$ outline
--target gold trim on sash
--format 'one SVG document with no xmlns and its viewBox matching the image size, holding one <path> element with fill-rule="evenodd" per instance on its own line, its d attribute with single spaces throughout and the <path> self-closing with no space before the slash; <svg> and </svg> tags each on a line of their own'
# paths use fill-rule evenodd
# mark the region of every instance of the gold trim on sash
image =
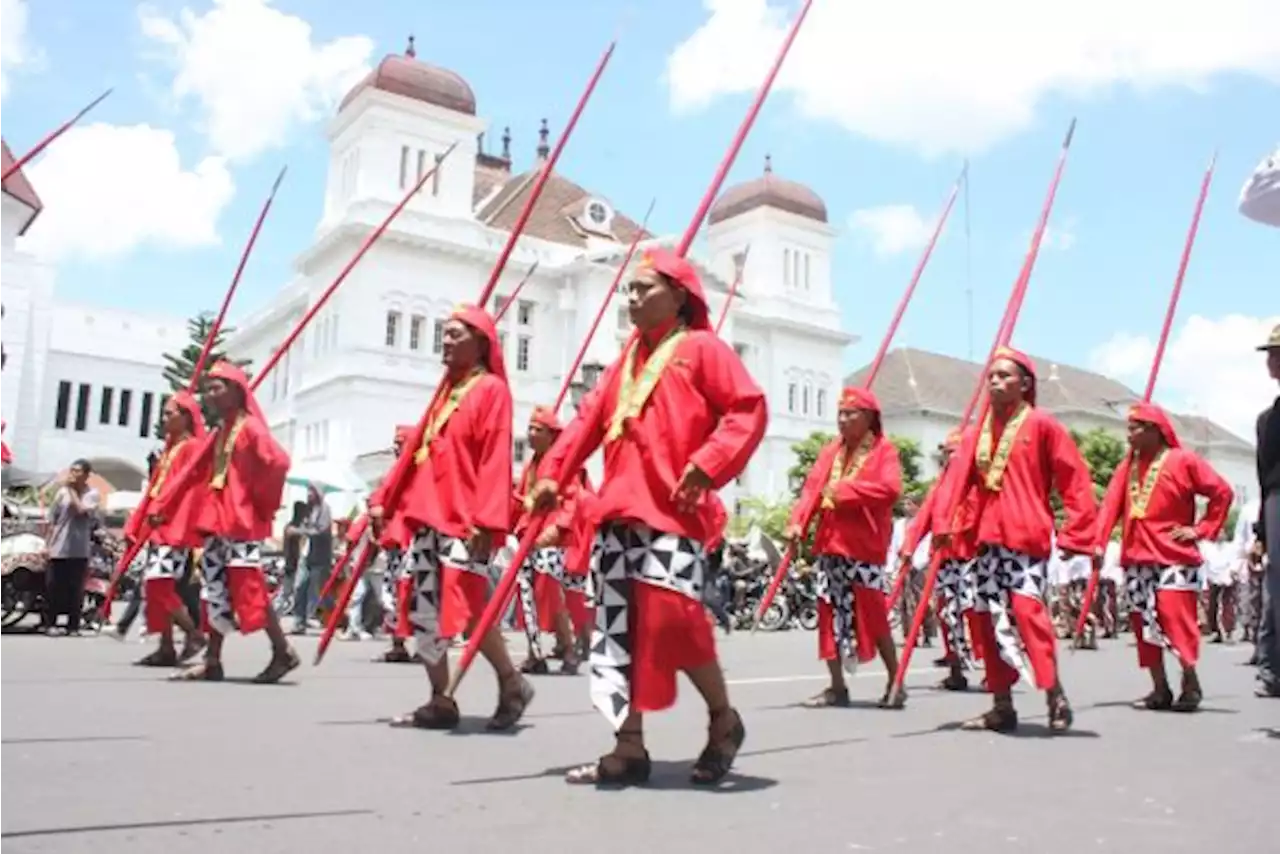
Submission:
<svg viewBox="0 0 1280 854">
<path fill-rule="evenodd" d="M 1133 461 L 1130 469 L 1128 481 L 1129 513 L 1129 519 L 1145 519 L 1148 505 L 1168 453 L 1169 448 L 1162 448 L 1153 459 L 1148 467 L 1144 478 L 1139 479 L 1137 460 Z"/>
<path fill-rule="evenodd" d="M 420 448 L 415 452 L 414 461 L 418 465 L 429 459 L 429 443 L 440 433 L 467 395 L 485 374 L 484 369 L 476 368 L 459 384 L 451 389 L 443 402 L 439 404 L 429 419 L 427 427 L 424 432 Z"/>
<path fill-rule="evenodd" d="M 826 494 L 828 490 L 833 490 L 843 480 L 852 480 L 857 477 L 868 459 L 876 438 L 873 433 L 868 431 L 855 449 L 851 457 L 846 458 L 846 446 L 842 442 L 834 458 L 821 506 L 823 510 L 834 510 L 836 505 L 832 498 Z"/>
<path fill-rule="evenodd" d="M 521 484 L 522 504 L 526 512 L 531 512 L 534 506 L 532 492 L 535 483 L 536 471 L 538 460 L 534 459 L 528 464 L 522 478 Z"/>
<path fill-rule="evenodd" d="M 148 496 L 153 499 L 159 497 L 161 490 L 179 450 L 190 439 L 187 437 L 179 440 L 166 449 L 157 463 L 157 470 L 155 480 Z"/>
<path fill-rule="evenodd" d="M 215 450 L 214 471 L 209 483 L 210 488 L 214 490 L 221 490 L 226 486 L 230 460 L 238 437 L 248 419 L 248 414 L 241 410 L 230 427 L 220 430 L 221 434 L 215 441 Z"/>
<path fill-rule="evenodd" d="M 621 438 L 627 420 L 639 416 L 663 372 L 687 332 L 683 326 L 677 324 L 655 348 L 643 367 L 640 378 L 634 377 L 636 356 L 639 340 L 633 341 L 625 354 L 617 400 L 605 438 L 606 444 Z"/>
<path fill-rule="evenodd" d="M 993 415 L 989 410 L 983 422 L 978 442 L 975 462 L 988 490 L 995 492 L 1001 491 L 1003 478 L 1016 439 L 1032 408 L 1024 400 L 1006 424 L 993 455 Z"/>
</svg>

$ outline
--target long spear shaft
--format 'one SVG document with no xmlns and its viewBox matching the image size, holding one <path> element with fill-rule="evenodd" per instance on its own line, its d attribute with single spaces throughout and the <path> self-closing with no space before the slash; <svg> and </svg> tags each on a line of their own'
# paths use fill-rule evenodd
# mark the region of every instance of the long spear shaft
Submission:
<svg viewBox="0 0 1280 854">
<path fill-rule="evenodd" d="M 733 301 L 744 278 L 745 267 L 750 251 L 749 243 L 744 252 L 720 313 L 714 326 L 715 333 L 719 336 L 726 321 Z"/>
<path fill-rule="evenodd" d="M 712 203 L 719 192 L 736 158 L 811 7 L 813 0 L 807 0 L 784 40 L 774 62 L 732 141 L 676 249 L 677 255 L 686 256 Z M 481 639 L 495 626 L 512 594 L 519 570 L 531 551 L 541 526 L 540 522 L 546 515 L 545 511 L 536 515 L 526 532 L 467 644 L 444 695 L 452 697 L 478 652 Z M 557 489 L 562 490 L 575 473 L 561 471 L 558 475 Z M 573 441 L 585 441 L 583 436 L 575 436 Z"/>
<path fill-rule="evenodd" d="M 113 89 L 109 88 L 77 113 L 76 115 L 48 134 L 30 150 L 15 160 L 9 167 L 5 169 L 0 177 L 0 182 L 6 181 L 26 164 L 40 153 L 50 144 L 63 134 L 112 93 Z"/>
<path fill-rule="evenodd" d="M 1035 231 L 1005 314 L 1005 319 L 998 333 L 979 379 L 980 384 L 987 374 L 999 348 L 1010 342 L 1026 294 L 1069 154 L 1076 124 L 1074 117 L 1063 141 L 1058 160 Z M 907 670 L 927 612 L 940 567 L 940 561 L 931 561 L 926 573 L 922 589 L 894 679 L 893 691 L 896 695 L 901 691 Z M 959 503 L 964 500 L 963 492 L 958 492 L 953 505 L 945 509 L 947 519 L 954 518 Z M 961 443 L 960 460 L 968 459 L 967 451 L 968 443 Z M 979 412 L 979 424 L 985 416 L 986 405 Z"/>
<path fill-rule="evenodd" d="M 561 155 L 616 48 L 617 40 L 612 40 L 601 57 L 562 134 L 539 172 L 477 303 L 482 308 L 487 304 L 503 272 L 518 239 L 522 233 Z M 315 658 L 316 665 L 321 661 L 336 632 L 341 613 L 345 609 L 373 554 L 371 541 L 367 539 L 358 556 L 352 573 L 340 596 L 340 603 L 320 639 Z M 387 477 L 385 510 L 394 512 L 401 499 L 413 461 L 413 453 L 404 453 L 394 464 Z M 442 377 L 433 394 L 431 400 L 421 415 L 407 448 L 417 448 L 421 443 L 431 414 L 444 391 L 445 383 Z"/>
<path fill-rule="evenodd" d="M 941 211 L 929 241 L 924 249 L 906 289 L 902 295 L 870 366 L 863 384 L 868 390 L 872 387 L 919 282 L 926 268 L 950 214 L 968 167 L 966 162 Z M 772 603 L 794 560 L 798 545 L 794 542 L 788 544 L 772 579 L 757 609 L 752 631 L 756 631 Z M 819 506 L 815 502 L 806 509 L 801 530 L 807 533 Z"/>
<path fill-rule="evenodd" d="M 1204 175 L 1169 300 L 1156 350 L 1154 354 L 1143 396 L 1143 402 L 1151 402 L 1180 298 L 1187 269 L 1215 168 L 1217 154 L 1215 150 Z M 1101 567 L 1095 563 L 1090 574 L 1077 622 L 1075 636 L 1080 637 L 1083 633 L 1097 593 Z M 1132 465 L 1132 455 L 1130 451 L 1128 464 Z M 1121 466 L 1112 475 L 1113 481 Z"/>
</svg>

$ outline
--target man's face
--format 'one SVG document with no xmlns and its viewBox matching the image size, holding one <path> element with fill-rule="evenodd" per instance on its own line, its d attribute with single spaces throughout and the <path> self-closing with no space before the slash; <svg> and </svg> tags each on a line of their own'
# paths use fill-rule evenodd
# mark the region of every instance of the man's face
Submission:
<svg viewBox="0 0 1280 854">
<path fill-rule="evenodd" d="M 187 432 L 190 428 L 186 411 L 171 398 L 166 404 L 164 410 L 164 423 L 166 431 L 171 434 L 176 435 Z"/>
<path fill-rule="evenodd" d="M 528 428 L 527 439 L 530 446 L 536 455 L 541 455 L 550 449 L 555 440 L 555 433 L 543 424 L 537 423 L 531 423 Z"/>
<path fill-rule="evenodd" d="M 1280 347 L 1273 347 L 1266 350 L 1267 360 L 1267 365 L 1270 377 L 1274 380 L 1280 381 Z"/>
<path fill-rule="evenodd" d="M 83 465 L 75 464 L 70 467 L 69 472 L 69 483 L 76 487 L 82 487 L 87 484 L 88 476 L 88 471 Z"/>
<path fill-rule="evenodd" d="M 443 333 L 442 359 L 446 367 L 455 370 L 469 370 L 480 363 L 484 348 L 484 339 L 471 327 L 457 319 L 450 319 L 445 325 Z"/>
<path fill-rule="evenodd" d="M 1134 451 L 1140 453 L 1147 453 L 1157 449 L 1163 444 L 1163 438 L 1155 424 L 1138 420 L 1129 420 L 1127 428 L 1127 436 L 1129 444 Z"/>
<path fill-rule="evenodd" d="M 874 413 L 869 410 L 857 408 L 843 408 L 838 411 L 837 422 L 838 428 L 841 438 L 848 443 L 855 443 L 861 440 L 871 428 L 874 418 Z"/>
<path fill-rule="evenodd" d="M 205 389 L 205 395 L 215 409 L 221 412 L 226 412 L 237 404 L 235 387 L 223 379 L 215 377 L 208 380 Z"/>
<path fill-rule="evenodd" d="M 648 267 L 639 270 L 627 286 L 629 315 L 634 325 L 642 332 L 657 328 L 672 321 L 677 315 L 687 296 L 683 291 L 670 285 L 662 274 Z"/>
<path fill-rule="evenodd" d="M 393 455 L 398 458 L 403 453 L 405 442 L 404 436 L 397 435 L 394 440 L 393 445 Z"/>
<path fill-rule="evenodd" d="M 1029 388 L 1029 380 L 1024 377 L 1018 365 L 1010 359 L 997 359 L 992 364 L 988 374 L 988 394 L 993 405 L 1004 406 L 1015 404 L 1022 401 Z"/>
</svg>

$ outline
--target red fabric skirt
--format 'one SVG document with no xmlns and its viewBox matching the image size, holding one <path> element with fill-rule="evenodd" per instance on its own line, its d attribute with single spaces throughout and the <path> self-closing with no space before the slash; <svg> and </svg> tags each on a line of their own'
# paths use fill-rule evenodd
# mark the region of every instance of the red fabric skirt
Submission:
<svg viewBox="0 0 1280 854">
<path fill-rule="evenodd" d="M 239 633 L 247 635 L 263 629 L 267 626 L 271 604 L 263 570 L 260 566 L 242 566 L 233 564 L 226 568 L 227 584 L 233 616 Z M 207 604 L 202 601 L 201 629 L 208 633 L 212 628 L 208 619 Z"/>
<path fill-rule="evenodd" d="M 854 599 L 855 647 L 856 655 L 859 662 L 869 661 L 877 655 L 877 643 L 883 638 L 891 635 L 886 592 L 855 584 L 853 588 Z M 818 599 L 818 640 L 820 660 L 827 661 L 835 660 L 839 657 L 834 629 L 833 610 L 828 602 Z"/>
<path fill-rule="evenodd" d="M 171 624 L 171 616 L 175 611 L 186 608 L 178 593 L 176 580 L 172 577 L 154 577 L 146 580 L 144 596 L 145 608 L 145 621 L 148 633 L 162 633 L 168 630 Z"/>
<path fill-rule="evenodd" d="M 402 577 L 398 578 L 395 585 L 395 599 L 396 609 L 393 636 L 398 639 L 407 639 L 413 636 L 413 627 L 410 617 L 413 592 L 413 580 L 410 573 L 405 573 Z"/>
<path fill-rule="evenodd" d="M 565 606 L 562 584 L 553 577 L 545 573 L 534 573 L 533 584 L 534 604 L 538 620 L 538 629 L 542 632 L 553 633 L 556 629 L 556 617 Z M 522 630 L 526 629 L 526 624 L 523 606 L 517 596 L 517 627 Z"/>
<path fill-rule="evenodd" d="M 594 610 L 589 605 L 585 592 L 578 590 L 566 590 L 564 593 L 565 603 L 575 634 L 580 634 L 594 625 Z"/>
<path fill-rule="evenodd" d="M 717 662 L 713 629 L 706 616 L 703 604 L 672 590 L 641 582 L 631 582 L 630 630 L 632 643 L 631 658 L 631 709 L 639 713 L 660 711 L 671 707 L 677 700 L 677 673 Z"/>
<path fill-rule="evenodd" d="M 1038 689 L 1047 691 L 1056 684 L 1058 677 L 1056 663 L 1057 636 L 1046 606 L 1038 599 L 1013 593 L 1010 597 L 1012 605 L 1012 614 L 1023 649 L 1023 654 Z M 974 648 L 980 650 L 986 665 L 986 683 L 990 691 L 998 694 L 1008 692 L 1020 677 L 1019 671 L 1006 663 L 1000 656 L 991 614 L 987 612 L 974 612 L 970 626 L 974 633 Z"/>
<path fill-rule="evenodd" d="M 439 572 L 440 598 L 439 637 L 450 638 L 462 635 L 470 628 L 471 624 L 481 616 L 487 604 L 489 593 L 489 583 L 487 578 L 479 574 L 443 564 Z"/>
<path fill-rule="evenodd" d="M 1156 617 L 1161 631 L 1182 665 L 1193 667 L 1198 663 L 1201 639 L 1199 630 L 1197 592 L 1190 590 L 1156 590 Z M 1131 612 L 1130 621 L 1137 643 L 1139 666 L 1147 670 L 1161 661 L 1163 649 L 1144 640 L 1141 614 Z"/>
</svg>

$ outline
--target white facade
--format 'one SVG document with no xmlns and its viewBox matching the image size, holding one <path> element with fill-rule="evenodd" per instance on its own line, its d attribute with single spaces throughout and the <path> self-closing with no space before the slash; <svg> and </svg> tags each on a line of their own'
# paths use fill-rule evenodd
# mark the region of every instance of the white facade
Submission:
<svg viewBox="0 0 1280 854">
<path fill-rule="evenodd" d="M 351 468 L 372 482 L 386 469 L 394 424 L 417 421 L 441 376 L 440 329 L 454 305 L 476 299 L 508 234 L 477 220 L 474 187 L 478 135 L 486 126 L 477 118 L 369 88 L 342 110 L 330 126 L 331 168 L 315 244 L 297 259 L 295 276 L 262 310 L 238 322 L 227 350 L 251 361 L 255 375 L 298 318 L 315 303 L 372 228 L 403 195 L 405 184 L 450 144 L 459 144 L 438 174 L 376 244 L 258 390 L 271 427 L 298 463 L 314 461 Z M 833 232 L 827 225 L 780 211 L 758 209 L 710 228 L 702 273 L 713 316 L 718 316 L 734 271 L 733 254 L 751 244 L 742 287 L 723 334 L 733 342 L 769 396 L 773 411 L 767 440 L 739 484 L 725 491 L 728 504 L 743 493 L 778 495 L 785 491 L 791 444 L 831 421 L 844 348 L 853 339 L 839 329 L 839 313 L 831 297 L 829 253 Z M 553 401 L 626 248 L 609 240 L 592 240 L 587 248 L 524 235 L 513 254 L 490 307 L 501 305 L 536 260 L 539 268 L 499 323 L 513 393 L 517 462 L 524 456 L 524 433 L 533 406 Z M 618 298 L 594 338 L 586 362 L 609 363 L 627 334 L 625 304 Z M 809 258 L 784 276 L 782 257 L 801 247 Z"/>
</svg>

